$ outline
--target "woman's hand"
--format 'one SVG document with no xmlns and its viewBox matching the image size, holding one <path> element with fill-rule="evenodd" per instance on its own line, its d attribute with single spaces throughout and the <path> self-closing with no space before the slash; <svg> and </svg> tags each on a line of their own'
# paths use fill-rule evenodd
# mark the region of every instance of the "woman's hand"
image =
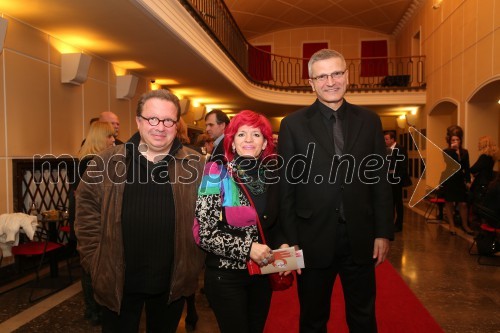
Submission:
<svg viewBox="0 0 500 333">
<path fill-rule="evenodd" d="M 250 259 L 252 260 L 261 266 L 265 266 L 270 263 L 274 261 L 274 257 L 272 255 L 272 251 L 267 245 L 258 243 L 259 242 L 253 242 L 251 247 L 250 254 Z"/>
</svg>

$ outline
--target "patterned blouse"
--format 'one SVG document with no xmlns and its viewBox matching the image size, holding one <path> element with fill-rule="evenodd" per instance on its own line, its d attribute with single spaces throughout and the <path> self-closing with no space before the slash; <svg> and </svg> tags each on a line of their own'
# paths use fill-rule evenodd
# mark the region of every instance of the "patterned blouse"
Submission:
<svg viewBox="0 0 500 333">
<path fill-rule="evenodd" d="M 215 194 L 199 195 L 196 204 L 195 216 L 198 220 L 199 226 L 200 247 L 208 252 L 207 263 L 208 266 L 213 266 L 215 261 L 216 268 L 229 269 L 246 269 L 246 262 L 249 258 L 250 251 L 252 243 L 259 241 L 257 226 L 253 225 L 245 227 L 236 227 L 228 224 L 222 213 L 221 198 L 220 193 Z M 240 189 L 238 189 L 238 197 L 241 206 L 250 206 L 250 203 Z M 213 260 L 215 255 L 217 260 Z"/>
</svg>

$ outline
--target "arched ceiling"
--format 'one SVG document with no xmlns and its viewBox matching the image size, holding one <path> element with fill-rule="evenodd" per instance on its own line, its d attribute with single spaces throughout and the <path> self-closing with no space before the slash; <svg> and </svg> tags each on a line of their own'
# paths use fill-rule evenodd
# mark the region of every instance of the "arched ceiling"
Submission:
<svg viewBox="0 0 500 333">
<path fill-rule="evenodd" d="M 237 84 L 221 74 L 220 70 L 207 63 L 201 54 L 188 46 L 180 39 L 178 34 L 161 25 L 138 4 L 142 2 L 155 2 L 151 0 L 7 0 L 0 0 L 0 13 L 13 19 L 11 25 L 19 21 L 32 26 L 82 50 L 113 63 L 130 61 L 143 65 L 130 70 L 146 78 L 170 78 L 176 82 L 176 88 L 189 90 L 193 93 L 184 95 L 192 99 L 201 96 L 209 96 L 211 103 L 230 105 L 232 110 L 253 109 L 271 116 L 283 116 L 295 110 L 303 105 L 284 105 L 271 99 L 258 101 L 248 96 Z M 237 23 L 248 38 L 281 29 L 314 25 L 347 25 L 392 34 L 422 0 L 225 0 L 226 4 L 234 16 Z M 170 5 L 178 0 L 162 0 Z M 374 109 L 383 110 L 385 106 L 375 105 Z M 10 36 L 8 27 L 6 41 L 8 46 Z"/>
</svg>

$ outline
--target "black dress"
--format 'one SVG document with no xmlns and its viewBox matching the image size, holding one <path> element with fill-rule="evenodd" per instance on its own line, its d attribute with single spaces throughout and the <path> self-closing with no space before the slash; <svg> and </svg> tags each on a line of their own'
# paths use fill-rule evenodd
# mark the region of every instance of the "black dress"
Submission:
<svg viewBox="0 0 500 333">
<path fill-rule="evenodd" d="M 494 174 L 493 169 L 495 161 L 490 155 L 482 154 L 471 168 L 470 171 L 474 176 L 474 180 L 471 186 L 472 199 L 472 203 L 479 203 L 483 201 L 489 184 L 493 178 Z"/>
<path fill-rule="evenodd" d="M 443 188 L 443 193 L 444 197 L 447 202 L 467 202 L 467 193 L 466 182 L 470 182 L 471 179 L 470 174 L 470 168 L 469 155 L 467 149 L 460 149 L 460 157 L 454 149 L 447 148 L 443 151 L 461 165 L 460 171 L 458 171 L 450 177 L 442 184 Z"/>
</svg>

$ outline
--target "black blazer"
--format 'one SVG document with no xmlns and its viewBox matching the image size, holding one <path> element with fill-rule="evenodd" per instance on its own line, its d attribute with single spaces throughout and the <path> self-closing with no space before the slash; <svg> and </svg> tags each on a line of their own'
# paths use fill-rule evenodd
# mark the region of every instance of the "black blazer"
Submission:
<svg viewBox="0 0 500 333">
<path fill-rule="evenodd" d="M 387 180 L 387 166 L 384 162 L 386 155 L 386 150 L 380 118 L 372 111 L 347 103 L 345 113 L 344 154 L 350 154 L 355 161 L 353 177 L 351 184 L 340 180 L 329 182 L 334 156 L 334 146 L 319 108 L 319 103 L 317 99 L 313 105 L 299 110 L 283 119 L 280 127 L 278 152 L 284 158 L 284 166 L 280 171 L 280 223 L 287 241 L 291 245 L 298 245 L 303 249 L 306 267 L 321 268 L 329 266 L 332 262 L 335 252 L 335 237 L 341 199 L 343 198 L 344 210 L 353 258 L 358 263 L 371 263 L 375 238 L 393 239 L 392 200 L 392 190 Z M 378 181 L 368 185 L 358 174 L 361 161 L 371 154 L 376 154 L 383 165 L 379 170 L 367 174 L 371 177 L 379 177 Z M 310 156 L 308 178 L 297 181 L 301 163 L 296 163 L 292 173 L 292 163 L 299 155 Z"/>
<path fill-rule="evenodd" d="M 225 156 L 224 143 L 224 137 L 215 148 L 210 156 L 208 160 L 208 162 L 215 162 L 219 164 L 225 165 L 227 164 L 227 160 Z"/>
<path fill-rule="evenodd" d="M 390 168 L 395 166 L 394 177 L 399 178 L 399 182 L 397 185 L 404 187 L 411 186 L 412 184 L 410 176 L 408 173 L 408 156 L 406 148 L 397 143 L 394 148 L 398 150 L 398 157 L 403 154 L 404 160 L 395 162 L 396 157 L 390 149 L 388 149 L 388 153 L 389 153 L 391 157 L 390 159 L 392 164 L 390 164 Z M 397 184 L 392 184 L 395 185 Z"/>
</svg>

